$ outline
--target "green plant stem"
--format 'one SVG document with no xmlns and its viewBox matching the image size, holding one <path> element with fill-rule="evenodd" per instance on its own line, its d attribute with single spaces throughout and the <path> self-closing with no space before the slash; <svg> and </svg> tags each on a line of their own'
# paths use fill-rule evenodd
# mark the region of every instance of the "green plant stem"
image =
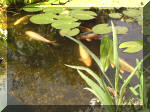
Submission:
<svg viewBox="0 0 150 112">
<path fill-rule="evenodd" d="M 113 84 L 111 82 L 104 71 L 104 69 L 98 57 L 94 54 L 83 44 L 79 41 L 73 38 L 74 37 L 66 36 L 68 38 L 72 40 L 83 47 L 84 48 L 86 49 L 89 54 L 94 60 L 98 65 L 104 76 L 107 80 L 111 87 L 114 88 Z"/>
<path fill-rule="evenodd" d="M 134 70 L 128 77 L 125 81 L 120 90 L 120 95 L 118 103 L 118 105 L 120 105 L 122 101 L 125 90 L 125 89 L 134 75 L 135 75 L 137 70 L 138 70 L 139 66 L 141 66 L 144 60 L 148 58 L 150 56 L 150 52 L 148 55 L 144 57 L 145 58 L 141 60 L 135 68 Z"/>
<path fill-rule="evenodd" d="M 138 96 L 139 95 L 137 91 L 136 92 L 136 88 L 132 87 L 130 83 L 129 82 L 128 86 L 132 93 L 136 96 Z M 122 77 L 123 76 L 119 75 L 120 78 L 123 82 L 124 84 L 125 82 Z"/>
<path fill-rule="evenodd" d="M 114 59 L 114 63 L 116 67 L 115 80 L 115 91 L 116 103 L 116 105 L 118 101 L 118 97 L 119 85 L 119 62 L 118 58 L 119 60 L 118 53 L 118 43 L 116 31 L 114 25 L 112 21 L 111 20 L 113 34 L 113 45 Z"/>
</svg>

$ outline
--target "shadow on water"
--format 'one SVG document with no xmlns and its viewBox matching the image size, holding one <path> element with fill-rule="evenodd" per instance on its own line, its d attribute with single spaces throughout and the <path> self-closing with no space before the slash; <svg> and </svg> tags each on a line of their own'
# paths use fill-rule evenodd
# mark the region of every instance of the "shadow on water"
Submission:
<svg viewBox="0 0 150 112">
<path fill-rule="evenodd" d="M 85 83 L 75 70 L 68 68 L 63 64 L 78 65 L 83 65 L 83 63 L 79 61 L 80 56 L 78 50 L 78 45 L 71 41 L 65 38 L 60 36 L 57 31 L 53 29 L 48 25 L 37 25 L 33 24 L 28 21 L 24 22 L 17 26 L 14 26 L 13 24 L 17 18 L 21 17 L 25 14 L 21 14 L 18 16 L 13 16 L 10 14 L 8 14 L 8 92 L 9 90 L 8 104 L 12 105 L 13 104 L 18 104 L 17 101 L 13 103 L 11 95 L 16 97 L 14 98 L 23 103 L 19 104 L 50 105 L 85 105 L 89 104 L 90 99 L 94 97 L 91 93 L 83 89 L 86 85 Z M 120 21 L 121 20 L 116 20 L 113 22 L 117 25 L 121 26 L 121 25 L 129 27 L 129 33 L 120 38 L 119 43 L 125 41 L 142 39 L 142 34 L 140 34 L 140 27 L 136 23 L 132 23 L 128 24 Z M 48 44 L 32 40 L 31 42 L 24 33 L 24 32 L 28 30 L 34 31 L 41 35 L 50 40 L 54 40 L 58 42 L 60 46 L 56 47 Z M 135 66 L 135 58 L 142 58 L 142 52 L 133 54 L 122 53 L 121 50 L 119 52 L 120 56 L 132 65 Z M 90 42 L 83 42 L 95 53 L 99 56 L 99 48 L 100 40 L 94 40 Z M 91 69 L 98 70 L 94 63 Z M 111 70 L 107 72 L 112 76 Z M 133 82 L 138 82 L 135 77 Z M 126 72 L 126 77 L 128 74 Z"/>
</svg>

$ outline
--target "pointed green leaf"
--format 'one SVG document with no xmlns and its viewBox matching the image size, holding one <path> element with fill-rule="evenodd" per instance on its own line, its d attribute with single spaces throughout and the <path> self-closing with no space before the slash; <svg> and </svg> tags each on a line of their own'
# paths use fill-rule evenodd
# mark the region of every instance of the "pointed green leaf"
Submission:
<svg viewBox="0 0 150 112">
<path fill-rule="evenodd" d="M 103 66 L 105 71 L 107 71 L 108 68 L 110 63 L 110 60 L 113 60 L 113 44 L 112 40 L 108 37 L 103 37 L 102 41 L 101 39 L 100 50 L 100 60 Z"/>
<path fill-rule="evenodd" d="M 84 76 L 84 72 L 83 74 L 79 69 L 78 72 L 80 75 L 92 89 L 97 95 L 99 99 L 100 99 L 104 106 L 105 105 L 113 105 L 113 102 L 111 96 L 109 96 L 104 92 L 102 88 L 101 88 L 93 81 L 85 75 Z"/>
<path fill-rule="evenodd" d="M 99 58 L 93 53 L 92 52 L 91 50 L 90 50 L 83 44 L 79 41 L 73 38 L 74 37 L 66 36 L 68 38 L 72 40 L 81 46 L 85 49 L 86 49 L 86 50 L 93 59 L 97 64 L 101 70 L 104 76 L 107 80 L 113 89 L 113 86 L 111 82 L 106 74 L 102 65 Z M 107 88 L 105 85 L 104 84 L 104 88 Z M 109 95 L 108 91 L 107 92 Z M 105 89 L 105 90 L 106 90 L 107 89 Z"/>
<path fill-rule="evenodd" d="M 83 70 L 90 74 L 99 84 L 99 86 L 103 89 L 104 89 L 104 85 L 103 78 L 94 73 L 92 70 L 86 67 L 81 66 L 77 66 L 67 65 L 65 65 L 74 69 Z"/>
</svg>

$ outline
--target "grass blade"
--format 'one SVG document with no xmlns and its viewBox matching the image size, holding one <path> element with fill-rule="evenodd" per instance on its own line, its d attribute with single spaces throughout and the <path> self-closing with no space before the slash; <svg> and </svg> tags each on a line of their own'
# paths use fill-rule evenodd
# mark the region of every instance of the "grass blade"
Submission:
<svg viewBox="0 0 150 112">
<path fill-rule="evenodd" d="M 108 90 L 107 86 L 102 78 L 98 77 L 93 71 L 86 67 L 80 66 L 76 66 L 66 65 L 66 66 L 79 70 L 83 70 L 90 74 L 94 79 L 95 77 L 95 79 L 99 84 L 100 87 L 105 91 L 108 96 L 111 96 Z"/>
<path fill-rule="evenodd" d="M 112 106 L 104 106 L 105 110 L 108 110 L 108 112 L 115 112 L 115 108 Z M 83 88 L 89 91 L 94 94 L 97 98 L 99 97 L 95 91 L 94 91 L 90 88 Z"/>
<path fill-rule="evenodd" d="M 148 58 L 150 56 L 150 52 L 148 55 L 144 57 L 145 58 L 141 60 L 135 68 L 133 72 L 129 75 L 122 86 L 120 90 L 120 97 L 118 103 L 118 105 L 120 105 L 122 101 L 123 96 L 125 91 L 125 89 L 134 75 L 135 75 L 137 70 L 138 70 L 139 66 L 141 66 L 144 60 Z"/>
<path fill-rule="evenodd" d="M 100 99 L 104 106 L 105 105 L 113 105 L 113 101 L 111 97 L 112 96 L 107 95 L 102 88 L 98 86 L 95 82 L 90 79 L 79 70 L 78 71 L 78 72 L 80 75 L 92 89 L 93 90 L 94 90 L 96 94 L 97 94 L 99 99 Z"/>
<path fill-rule="evenodd" d="M 134 95 L 138 97 L 139 95 L 139 94 L 136 90 L 136 88 L 132 87 L 130 83 L 129 82 L 128 86 L 131 91 Z M 124 84 L 124 81 L 121 75 L 119 74 L 120 79 L 123 81 Z"/>
<path fill-rule="evenodd" d="M 114 88 L 111 82 L 107 76 L 101 63 L 98 57 L 93 53 L 91 52 L 93 51 L 91 51 L 83 44 L 79 41 L 73 38 L 74 37 L 66 36 L 68 38 L 72 40 L 84 48 L 94 60 L 97 64 L 101 70 L 104 76 L 107 80 L 111 87 Z"/>
<path fill-rule="evenodd" d="M 79 70 L 83 70 L 90 74 L 95 80 L 99 83 L 100 87 L 104 89 L 105 88 L 103 88 L 105 83 L 102 82 L 104 82 L 102 78 L 101 78 L 90 69 L 86 67 L 80 66 L 76 66 L 68 65 L 64 64 L 67 66 L 71 68 Z"/>
<path fill-rule="evenodd" d="M 115 95 L 117 99 L 118 97 L 117 91 L 119 90 L 119 63 L 118 50 L 118 43 L 116 31 L 114 25 L 112 21 L 111 22 L 112 26 L 113 38 L 113 47 L 114 59 L 114 63 L 116 67 L 115 80 Z"/>
</svg>

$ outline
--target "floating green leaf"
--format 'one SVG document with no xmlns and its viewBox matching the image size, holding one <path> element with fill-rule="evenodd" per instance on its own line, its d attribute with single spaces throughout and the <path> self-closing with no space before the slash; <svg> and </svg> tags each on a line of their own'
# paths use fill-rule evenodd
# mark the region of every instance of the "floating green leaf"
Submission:
<svg viewBox="0 0 150 112">
<path fill-rule="evenodd" d="M 60 3 L 63 4 L 68 2 L 68 0 L 59 0 Z"/>
<path fill-rule="evenodd" d="M 56 0 L 51 0 L 48 2 L 43 2 L 32 4 L 27 5 L 22 9 L 25 11 L 29 12 L 33 12 L 42 11 L 44 7 L 51 7 L 52 6 L 51 3 L 52 3 Z"/>
<path fill-rule="evenodd" d="M 111 26 L 108 26 L 108 24 L 99 24 L 97 25 L 92 28 L 92 31 L 97 34 L 105 34 L 113 32 L 112 31 L 112 30 Z"/>
<path fill-rule="evenodd" d="M 73 22 L 63 21 L 57 21 L 53 23 L 52 22 L 52 27 L 56 28 L 57 29 L 69 29 L 77 27 L 81 24 L 77 22 Z"/>
<path fill-rule="evenodd" d="M 128 9 L 124 11 L 123 10 L 123 14 L 129 17 L 136 17 L 140 15 L 141 14 L 139 10 L 135 9 Z"/>
<path fill-rule="evenodd" d="M 131 18 L 129 18 L 125 20 L 127 21 L 125 22 L 130 23 L 135 21 L 135 19 Z"/>
<path fill-rule="evenodd" d="M 44 12 L 49 13 L 49 12 L 51 13 L 58 14 L 56 13 L 61 13 L 63 10 L 63 8 L 61 7 L 47 7 L 43 9 Z"/>
<path fill-rule="evenodd" d="M 71 16 L 64 14 L 62 14 L 56 17 L 57 20 L 65 21 L 69 21 L 68 22 L 70 21 L 73 22 L 74 21 L 78 21 L 78 19 L 74 18 Z"/>
<path fill-rule="evenodd" d="M 42 7 L 37 7 L 40 5 L 38 4 L 30 4 L 32 5 L 28 5 L 23 8 L 24 11 L 31 12 L 35 12 L 43 10 L 42 9 Z"/>
<path fill-rule="evenodd" d="M 69 7 L 69 9 L 76 10 L 83 10 L 90 9 L 90 7 Z"/>
<path fill-rule="evenodd" d="M 53 5 L 59 5 L 60 4 L 59 0 L 55 0 L 52 4 Z"/>
<path fill-rule="evenodd" d="M 128 32 L 128 28 L 123 26 L 116 26 L 115 29 L 116 29 L 116 33 L 119 34 L 126 34 Z"/>
<path fill-rule="evenodd" d="M 120 13 L 112 13 L 108 15 L 112 18 L 118 19 L 122 17 L 122 14 Z"/>
<path fill-rule="evenodd" d="M 55 21 L 54 20 L 53 18 L 56 16 L 50 13 L 47 14 L 40 14 L 32 16 L 30 19 L 31 22 L 37 24 L 49 24 Z"/>
<path fill-rule="evenodd" d="M 119 47 L 120 48 L 126 48 L 123 52 L 131 53 L 135 53 L 138 52 L 143 49 L 143 44 L 142 40 L 137 40 L 135 41 L 128 41 L 120 44 Z"/>
<path fill-rule="evenodd" d="M 113 60 L 113 44 L 112 40 L 108 37 L 104 37 L 101 42 L 100 47 L 100 60 L 105 71 L 107 71 L 108 68 L 110 63 L 110 60 Z"/>
<path fill-rule="evenodd" d="M 74 36 L 78 34 L 79 34 L 79 29 L 75 28 L 73 29 L 64 29 L 60 30 L 60 35 L 65 36 Z"/>
<path fill-rule="evenodd" d="M 135 18 L 139 25 L 142 26 L 143 26 L 143 17 L 141 16 L 139 16 Z"/>
<path fill-rule="evenodd" d="M 112 10 L 116 8 L 113 7 L 99 7 L 100 11 L 101 9 L 105 9 Z"/>
<path fill-rule="evenodd" d="M 82 20 L 89 20 L 95 18 L 96 15 L 97 17 L 97 14 L 95 12 L 89 11 L 75 10 L 74 10 L 70 12 L 70 15 L 75 18 Z"/>
</svg>

